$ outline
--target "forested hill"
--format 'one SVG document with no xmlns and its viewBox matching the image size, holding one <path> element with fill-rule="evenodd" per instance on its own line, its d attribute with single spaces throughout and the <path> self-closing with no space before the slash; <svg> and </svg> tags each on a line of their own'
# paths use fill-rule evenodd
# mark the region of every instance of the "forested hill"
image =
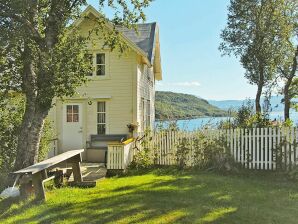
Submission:
<svg viewBox="0 0 298 224">
<path fill-rule="evenodd" d="M 211 116 L 215 117 L 222 116 L 226 116 L 226 111 L 222 110 L 217 107 L 210 104 L 205 100 L 197 97 L 193 95 L 179 93 L 159 91 L 156 91 L 156 101 L 155 99 L 156 107 L 156 119 L 160 120 L 175 119 L 186 119 L 202 117 Z"/>
</svg>

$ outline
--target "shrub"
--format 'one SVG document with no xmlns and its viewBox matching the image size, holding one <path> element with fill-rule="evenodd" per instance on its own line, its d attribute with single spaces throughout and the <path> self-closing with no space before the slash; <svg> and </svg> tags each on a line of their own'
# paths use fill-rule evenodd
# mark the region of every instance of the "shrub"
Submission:
<svg viewBox="0 0 298 224">
<path fill-rule="evenodd" d="M 236 169 L 236 164 L 234 160 L 230 154 L 225 141 L 224 138 L 218 139 L 213 139 L 208 137 L 203 131 L 199 131 L 198 134 L 189 139 L 184 137 L 180 140 L 177 146 L 177 150 L 175 155 L 179 169 L 184 169 L 190 166 L 194 166 L 200 169 L 204 169 L 222 171 L 231 171 Z"/>
<path fill-rule="evenodd" d="M 0 188 L 3 188 L 6 183 L 6 179 L 9 172 L 11 172 L 15 160 L 16 154 L 17 140 L 16 136 L 22 120 L 22 115 L 24 111 L 24 102 L 23 98 L 17 95 L 10 94 L 8 98 L 1 101 L 0 112 L 0 175 L 1 173 L 0 180 Z"/>
<path fill-rule="evenodd" d="M 17 150 L 17 135 L 21 124 L 24 111 L 25 101 L 23 97 L 19 94 L 13 93 L 15 94 L 10 94 L 1 101 L 0 106 L 0 190 L 7 185 L 7 178 L 8 174 L 12 171 L 14 164 L 16 156 Z M 39 160 L 43 160 L 46 156 L 50 148 L 50 141 L 53 137 L 53 133 L 50 121 L 46 120 L 44 130 L 43 130 L 39 153 Z"/>
<path fill-rule="evenodd" d="M 135 154 L 133 158 L 133 160 L 130 165 L 130 168 L 141 169 L 145 169 L 150 167 L 155 164 L 156 158 L 156 150 L 151 146 L 150 142 L 152 139 L 151 135 L 151 131 L 146 130 L 142 137 L 139 137 L 135 140 L 134 145 L 135 143 L 134 151 L 135 149 Z"/>
<path fill-rule="evenodd" d="M 189 157 L 192 150 L 192 145 L 190 140 L 184 137 L 179 141 L 179 142 L 177 146 L 177 150 L 175 154 L 176 159 L 179 169 L 183 169 L 192 164 L 189 164 Z"/>
</svg>

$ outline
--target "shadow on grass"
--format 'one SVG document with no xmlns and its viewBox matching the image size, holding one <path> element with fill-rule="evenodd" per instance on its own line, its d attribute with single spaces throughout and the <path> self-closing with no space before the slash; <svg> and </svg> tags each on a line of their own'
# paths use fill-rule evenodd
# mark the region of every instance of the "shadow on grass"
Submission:
<svg viewBox="0 0 298 224">
<path fill-rule="evenodd" d="M 18 204 L 18 202 L 0 201 L 0 208 L 8 207 L 9 211 L 0 217 L 0 222 L 23 223 L 37 222 L 42 223 L 54 223 L 64 220 L 69 223 L 197 223 L 296 223 L 298 210 L 298 197 L 290 200 L 286 197 L 290 192 L 294 195 L 298 195 L 298 190 L 290 183 L 285 184 L 281 181 L 277 181 L 269 175 L 264 178 L 256 177 L 249 175 L 244 177 L 231 175 L 226 177 L 211 173 L 199 173 L 195 171 L 180 171 L 173 169 L 156 169 L 149 171 L 135 172 L 133 176 L 129 174 L 120 178 L 113 178 L 108 181 L 109 186 L 102 186 L 100 182 L 98 187 L 94 189 L 73 189 L 72 196 L 65 195 L 66 190 L 54 192 L 55 197 L 48 201 L 37 205 L 30 203 Z M 19 207 L 11 209 L 17 203 Z M 284 217 L 290 217 L 287 221 Z M 65 196 L 65 200 L 60 199 Z"/>
</svg>

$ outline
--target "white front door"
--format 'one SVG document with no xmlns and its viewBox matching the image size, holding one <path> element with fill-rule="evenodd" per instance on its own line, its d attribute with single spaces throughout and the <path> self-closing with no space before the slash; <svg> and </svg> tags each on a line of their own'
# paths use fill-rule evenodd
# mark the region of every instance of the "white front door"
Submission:
<svg viewBox="0 0 298 224">
<path fill-rule="evenodd" d="M 78 103 L 69 103 L 63 105 L 63 134 L 62 147 L 63 151 L 67 151 L 72 150 L 79 149 L 83 148 L 83 124 L 82 117 L 83 119 L 82 112 L 83 114 L 82 108 L 82 104 Z"/>
</svg>

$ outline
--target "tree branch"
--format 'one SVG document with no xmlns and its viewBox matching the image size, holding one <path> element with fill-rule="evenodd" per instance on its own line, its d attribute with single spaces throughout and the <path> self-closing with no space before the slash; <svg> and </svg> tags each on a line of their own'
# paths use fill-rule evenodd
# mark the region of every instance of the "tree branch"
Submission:
<svg viewBox="0 0 298 224">
<path fill-rule="evenodd" d="M 19 22 L 26 27 L 26 28 L 33 37 L 35 41 L 39 44 L 43 44 L 42 43 L 43 38 L 41 37 L 39 33 L 35 28 L 30 22 L 30 21 L 23 17 L 19 15 L 12 13 L 5 12 L 5 10 L 1 11 L 0 12 L 0 17 L 9 18 L 13 20 L 15 20 Z"/>
</svg>

